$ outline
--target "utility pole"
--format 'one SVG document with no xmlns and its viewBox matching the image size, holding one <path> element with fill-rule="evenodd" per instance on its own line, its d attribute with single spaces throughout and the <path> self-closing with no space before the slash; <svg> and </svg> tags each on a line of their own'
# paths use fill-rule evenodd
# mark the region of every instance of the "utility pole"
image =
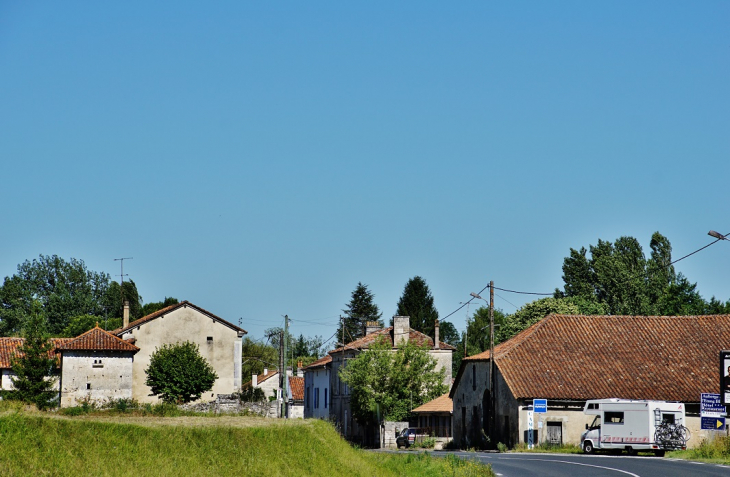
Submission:
<svg viewBox="0 0 730 477">
<path fill-rule="evenodd" d="M 285 402 L 284 407 L 285 412 L 284 417 L 287 417 L 289 405 L 288 400 L 288 378 L 286 366 L 286 361 L 284 364 L 284 398 Z M 287 353 L 286 349 L 289 332 L 288 333 L 289 322 L 288 315 L 285 315 L 285 324 L 283 341 L 284 343 L 284 356 L 286 357 Z"/>
<path fill-rule="evenodd" d="M 489 306 L 490 328 L 490 408 L 490 437 L 494 442 L 494 430 L 496 419 L 495 413 L 496 409 L 495 388 L 496 380 L 494 375 L 495 371 L 494 340 L 494 282 L 490 280 L 490 299 Z"/>
<path fill-rule="evenodd" d="M 283 394 L 281 394 L 282 401 L 279 407 L 279 417 L 284 417 L 283 391 L 285 370 L 284 369 L 284 349 L 283 344 L 284 338 L 284 334 L 283 330 L 279 332 L 279 392 Z"/>
</svg>

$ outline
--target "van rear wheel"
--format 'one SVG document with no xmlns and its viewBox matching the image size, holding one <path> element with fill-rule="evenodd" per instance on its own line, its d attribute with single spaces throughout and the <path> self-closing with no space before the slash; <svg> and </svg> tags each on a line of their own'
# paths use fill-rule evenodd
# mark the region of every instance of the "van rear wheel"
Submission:
<svg viewBox="0 0 730 477">
<path fill-rule="evenodd" d="M 594 452 L 594 448 L 591 441 L 584 441 L 583 445 L 583 449 L 584 453 L 588 454 L 592 454 Z"/>
</svg>

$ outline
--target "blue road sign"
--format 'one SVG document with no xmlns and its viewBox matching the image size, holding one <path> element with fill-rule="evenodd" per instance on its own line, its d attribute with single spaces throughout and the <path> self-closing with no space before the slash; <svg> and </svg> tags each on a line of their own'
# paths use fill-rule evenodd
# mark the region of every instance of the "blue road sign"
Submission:
<svg viewBox="0 0 730 477">
<path fill-rule="evenodd" d="M 547 400 L 545 399 L 534 399 L 533 402 L 533 409 L 535 413 L 547 413 Z"/>
<path fill-rule="evenodd" d="M 721 402 L 721 395 L 714 393 L 701 393 L 701 408 L 700 406 L 701 415 L 705 416 L 718 417 L 724 415 L 726 411 L 725 407 Z"/>
<path fill-rule="evenodd" d="M 701 417 L 701 429 L 706 430 L 716 430 L 721 431 L 725 429 L 725 417 Z"/>
</svg>

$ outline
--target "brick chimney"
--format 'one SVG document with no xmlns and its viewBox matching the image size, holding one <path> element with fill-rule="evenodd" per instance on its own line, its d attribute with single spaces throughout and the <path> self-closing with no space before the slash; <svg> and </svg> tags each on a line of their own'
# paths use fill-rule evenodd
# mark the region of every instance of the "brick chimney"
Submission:
<svg viewBox="0 0 730 477">
<path fill-rule="evenodd" d="M 123 304 L 123 327 L 126 328 L 129 324 L 130 309 L 130 305 L 128 300 L 125 300 Z"/>
<path fill-rule="evenodd" d="M 365 325 L 365 335 L 371 334 L 372 333 L 381 329 L 381 324 L 377 321 L 367 321 Z"/>
<path fill-rule="evenodd" d="M 410 333 L 409 316 L 393 316 L 393 339 L 394 347 L 398 347 L 402 341 L 408 342 Z"/>
<path fill-rule="evenodd" d="M 439 321 L 437 318 L 435 321 L 435 328 L 434 345 L 434 349 L 439 349 Z"/>
</svg>

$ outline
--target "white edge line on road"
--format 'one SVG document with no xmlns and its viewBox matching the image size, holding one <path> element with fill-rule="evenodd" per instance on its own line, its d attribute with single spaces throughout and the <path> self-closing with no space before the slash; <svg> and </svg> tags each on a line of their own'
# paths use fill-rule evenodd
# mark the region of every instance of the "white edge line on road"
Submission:
<svg viewBox="0 0 730 477">
<path fill-rule="evenodd" d="M 609 467 L 575 462 L 558 460 L 552 459 L 530 459 L 508 458 L 496 458 L 502 460 L 530 460 L 550 462 L 555 462 L 576 465 L 598 468 L 614 471 L 629 475 L 633 477 L 640 477 L 639 475 L 623 470 Z"/>
</svg>

